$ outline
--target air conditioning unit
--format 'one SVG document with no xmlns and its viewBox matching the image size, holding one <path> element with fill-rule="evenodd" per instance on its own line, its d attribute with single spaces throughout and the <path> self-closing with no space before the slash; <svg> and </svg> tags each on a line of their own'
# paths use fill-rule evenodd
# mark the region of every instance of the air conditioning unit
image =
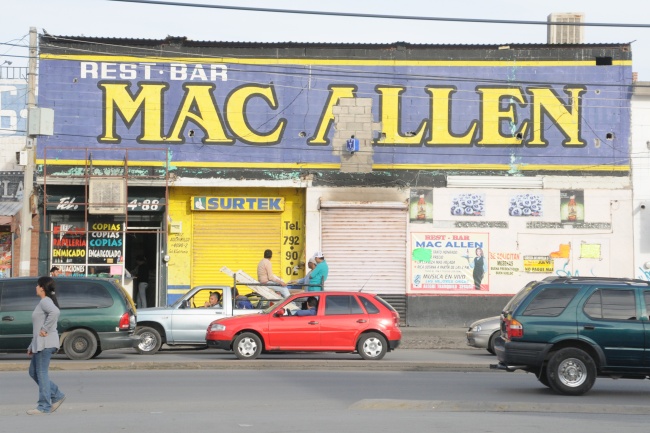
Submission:
<svg viewBox="0 0 650 433">
<path fill-rule="evenodd" d="M 24 166 L 28 165 L 28 159 L 29 153 L 26 151 L 17 151 L 16 154 L 16 164 L 20 166 Z"/>
<path fill-rule="evenodd" d="M 126 214 L 127 206 L 127 188 L 126 179 L 113 177 L 92 177 L 89 181 L 88 214 L 114 214 L 112 215 Z"/>
</svg>

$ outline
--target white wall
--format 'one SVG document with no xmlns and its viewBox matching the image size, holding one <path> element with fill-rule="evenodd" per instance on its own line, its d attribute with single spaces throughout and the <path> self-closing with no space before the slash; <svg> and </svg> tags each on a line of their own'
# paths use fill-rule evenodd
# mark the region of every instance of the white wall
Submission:
<svg viewBox="0 0 650 433">
<path fill-rule="evenodd" d="M 634 277 L 650 280 L 650 240 L 650 82 L 637 82 L 631 102 L 631 134 L 632 140 L 631 145 L 632 179 L 634 189 L 632 209 L 634 229 Z"/>
</svg>

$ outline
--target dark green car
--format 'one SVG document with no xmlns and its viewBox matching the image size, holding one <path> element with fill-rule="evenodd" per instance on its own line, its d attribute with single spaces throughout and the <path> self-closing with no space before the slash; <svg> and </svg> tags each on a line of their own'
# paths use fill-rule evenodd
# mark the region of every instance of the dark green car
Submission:
<svg viewBox="0 0 650 433">
<path fill-rule="evenodd" d="M 509 371 L 520 370 L 534 373 L 542 384 L 561 394 L 580 395 L 591 389 L 597 376 L 636 379 L 647 379 L 650 375 L 650 327 L 650 281 L 617 278 L 563 277 L 550 277 L 542 281 L 533 281 L 512 298 L 502 312 L 501 335 L 494 346 L 499 362 L 495 367 Z"/>
<path fill-rule="evenodd" d="M 58 323 L 58 330 L 61 340 L 61 350 L 71 359 L 80 360 L 94 358 L 104 350 L 134 347 L 138 342 L 138 338 L 133 336 L 136 323 L 135 307 L 130 296 L 117 282 L 108 279 L 90 278 L 75 278 L 57 277 L 55 280 L 57 297 L 61 311 Z M 36 293 L 37 276 L 16 278 L 0 279 L 0 352 L 26 352 L 32 338 L 32 312 L 40 300 Z"/>
</svg>

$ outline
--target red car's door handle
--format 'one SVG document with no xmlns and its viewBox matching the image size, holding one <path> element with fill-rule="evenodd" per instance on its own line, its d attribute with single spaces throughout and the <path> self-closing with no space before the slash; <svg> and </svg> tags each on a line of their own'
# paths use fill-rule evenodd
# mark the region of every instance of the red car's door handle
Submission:
<svg viewBox="0 0 650 433">
<path fill-rule="evenodd" d="M 361 319 L 357 320 L 357 323 L 367 323 L 367 320 L 365 319 Z"/>
<path fill-rule="evenodd" d="M 316 325 L 320 323 L 317 321 L 311 321 L 307 323 L 311 325 Z"/>
</svg>

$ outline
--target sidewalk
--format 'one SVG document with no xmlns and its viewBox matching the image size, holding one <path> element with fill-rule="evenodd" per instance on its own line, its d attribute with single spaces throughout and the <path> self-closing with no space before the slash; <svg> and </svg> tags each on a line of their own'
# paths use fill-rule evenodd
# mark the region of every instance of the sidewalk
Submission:
<svg viewBox="0 0 650 433">
<path fill-rule="evenodd" d="M 402 340 L 400 345 L 400 349 L 470 349 L 466 341 L 466 328 L 431 328 L 409 327 L 401 327 L 402 335 Z"/>
</svg>

